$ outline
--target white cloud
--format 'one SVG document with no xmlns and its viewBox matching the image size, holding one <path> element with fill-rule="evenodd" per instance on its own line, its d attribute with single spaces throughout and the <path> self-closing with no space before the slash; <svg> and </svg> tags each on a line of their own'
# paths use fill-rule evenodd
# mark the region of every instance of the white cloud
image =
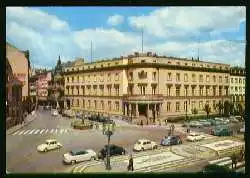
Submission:
<svg viewBox="0 0 250 178">
<path fill-rule="evenodd" d="M 141 50 L 141 40 L 140 33 L 134 32 L 124 32 L 111 28 L 97 28 L 93 29 L 89 28 L 72 31 L 67 22 L 63 21 L 57 17 L 48 14 L 39 10 L 30 8 L 7 8 L 6 33 L 7 40 L 14 45 L 22 50 L 30 49 L 31 55 L 31 61 L 38 66 L 54 66 L 60 54 L 62 61 L 72 60 L 77 57 L 84 57 L 87 62 L 90 58 L 90 43 L 93 42 L 93 56 L 94 60 L 116 57 L 123 55 L 127 55 Z M 140 23 L 146 25 L 145 31 L 151 35 L 145 34 L 144 51 L 151 51 L 168 56 L 185 57 L 197 57 L 198 45 L 201 59 L 213 62 L 220 62 L 244 66 L 244 59 L 245 51 L 244 44 L 240 43 L 231 42 L 224 40 L 212 40 L 200 43 L 200 44 L 189 41 L 173 40 L 169 40 L 169 38 L 163 38 L 159 39 L 154 37 L 164 36 L 177 37 L 181 38 L 190 35 L 190 31 L 203 28 L 207 25 L 200 20 L 202 16 L 196 13 L 197 9 L 184 14 L 176 9 L 176 17 L 174 16 L 172 8 L 162 8 L 145 16 L 131 17 L 129 23 L 134 27 Z M 245 18 L 231 16 L 230 22 L 219 24 L 210 20 L 206 20 L 208 27 L 214 30 L 218 27 L 218 29 L 227 29 L 233 27 L 238 28 L 239 22 Z M 190 26 L 180 23 L 185 15 L 190 20 Z M 222 14 L 221 18 L 225 16 L 225 12 L 217 12 L 213 10 L 219 18 L 218 13 Z M 195 24 L 193 21 L 196 15 L 198 19 Z M 44 19 L 39 23 L 37 23 L 40 18 Z M 209 11 L 204 8 L 200 11 Z M 177 19 L 177 21 L 173 20 L 169 17 Z M 204 15 L 204 19 L 209 18 Z M 55 21 L 57 25 L 52 25 Z"/>
<path fill-rule="evenodd" d="M 138 29 L 144 27 L 145 31 L 152 35 L 159 37 L 167 37 L 175 35 L 179 35 L 185 33 L 205 31 L 216 31 L 226 29 L 238 29 L 241 22 L 245 20 L 246 16 L 246 12 L 244 7 L 164 7 L 166 8 L 161 8 L 152 12 L 148 15 L 136 16 L 132 16 L 128 18 L 129 24 L 133 27 Z"/>
<path fill-rule="evenodd" d="M 112 26 L 115 26 L 123 23 L 124 19 L 124 17 L 120 15 L 112 15 L 114 16 L 110 16 L 107 21 L 108 24 Z"/>
</svg>

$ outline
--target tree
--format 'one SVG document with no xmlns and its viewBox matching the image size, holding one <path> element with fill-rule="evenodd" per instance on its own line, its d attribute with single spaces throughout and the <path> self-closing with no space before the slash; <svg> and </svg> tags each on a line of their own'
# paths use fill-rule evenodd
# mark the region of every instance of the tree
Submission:
<svg viewBox="0 0 250 178">
<path fill-rule="evenodd" d="M 224 116 L 228 116 L 227 117 L 230 115 L 230 105 L 229 101 L 225 101 L 224 104 Z"/>
<path fill-rule="evenodd" d="M 239 115 L 241 116 L 241 120 L 244 116 L 245 112 L 244 106 L 243 108 L 242 104 L 239 103 L 237 106 Z"/>
<path fill-rule="evenodd" d="M 220 115 L 222 116 L 222 112 L 224 107 L 221 101 L 219 101 L 219 102 L 216 106 L 216 107 L 218 110 Z"/>
<path fill-rule="evenodd" d="M 204 110 L 207 114 L 207 118 L 208 118 L 210 111 L 211 113 L 211 109 L 209 105 L 210 104 L 205 104 Z"/>
<path fill-rule="evenodd" d="M 194 107 L 191 111 L 193 115 L 194 113 L 194 115 L 198 114 L 198 110 L 195 108 Z"/>
<path fill-rule="evenodd" d="M 229 104 L 229 107 L 230 115 L 234 115 L 235 111 L 234 113 L 234 105 L 231 101 Z"/>
</svg>

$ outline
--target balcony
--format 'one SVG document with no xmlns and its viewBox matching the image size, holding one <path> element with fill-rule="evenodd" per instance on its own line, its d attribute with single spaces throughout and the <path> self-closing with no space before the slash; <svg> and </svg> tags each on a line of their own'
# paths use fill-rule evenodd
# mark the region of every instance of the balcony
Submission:
<svg viewBox="0 0 250 178">
<path fill-rule="evenodd" d="M 150 94 L 145 94 L 147 95 L 123 95 L 124 99 L 124 100 L 131 101 L 163 101 L 163 99 L 164 99 L 162 94 L 158 94 L 154 95 Z"/>
</svg>

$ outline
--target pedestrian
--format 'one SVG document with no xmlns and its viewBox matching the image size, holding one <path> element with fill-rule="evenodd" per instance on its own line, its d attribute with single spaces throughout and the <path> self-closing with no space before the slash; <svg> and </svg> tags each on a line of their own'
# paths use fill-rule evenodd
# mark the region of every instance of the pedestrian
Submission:
<svg viewBox="0 0 250 178">
<path fill-rule="evenodd" d="M 129 162 L 128 167 L 127 166 L 128 171 L 134 171 L 133 160 L 132 154 L 130 154 Z"/>
<path fill-rule="evenodd" d="M 236 167 L 237 163 L 237 158 L 235 153 L 234 152 L 231 158 L 232 162 L 232 169 L 233 171 Z"/>
<path fill-rule="evenodd" d="M 172 124 L 172 134 L 174 134 L 174 130 L 175 128 L 174 124 Z"/>
<path fill-rule="evenodd" d="M 141 119 L 141 127 L 143 127 L 143 121 Z"/>
<path fill-rule="evenodd" d="M 167 126 L 167 118 L 165 121 L 165 125 Z"/>
</svg>

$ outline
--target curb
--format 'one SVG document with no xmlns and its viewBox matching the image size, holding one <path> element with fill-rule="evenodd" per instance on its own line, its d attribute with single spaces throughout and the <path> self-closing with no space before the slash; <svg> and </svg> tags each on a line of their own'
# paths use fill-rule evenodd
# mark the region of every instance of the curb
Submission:
<svg viewBox="0 0 250 178">
<path fill-rule="evenodd" d="M 6 135 L 10 135 L 14 133 L 19 130 L 28 125 L 33 121 L 34 121 L 37 116 L 37 114 L 34 114 L 33 118 L 29 121 L 23 124 L 20 124 L 22 125 L 18 128 L 8 133 L 8 130 L 6 130 Z M 32 116 L 32 115 L 31 114 L 31 116 Z"/>
</svg>

